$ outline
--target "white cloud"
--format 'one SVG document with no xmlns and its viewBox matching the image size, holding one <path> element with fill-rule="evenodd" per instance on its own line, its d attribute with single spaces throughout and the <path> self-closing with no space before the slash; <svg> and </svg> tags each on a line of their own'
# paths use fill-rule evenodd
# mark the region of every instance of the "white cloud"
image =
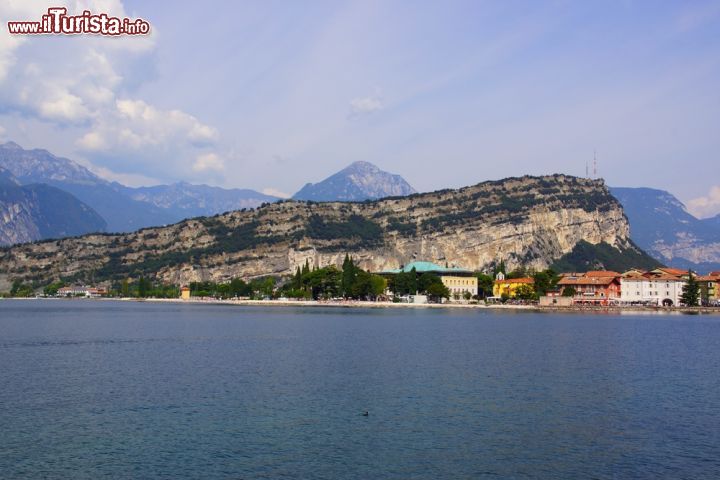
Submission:
<svg viewBox="0 0 720 480">
<path fill-rule="evenodd" d="M 283 191 L 270 187 L 268 187 L 261 190 L 261 193 L 268 195 L 275 196 L 281 198 L 290 198 L 292 195 Z"/>
<path fill-rule="evenodd" d="M 384 105 L 382 99 L 376 95 L 362 98 L 356 98 L 350 101 L 351 112 L 351 116 L 354 116 L 376 112 L 383 109 Z"/>
<path fill-rule="evenodd" d="M 695 216 L 699 218 L 705 218 L 720 214 L 720 186 L 713 186 L 706 196 L 699 197 L 688 201 L 687 203 L 688 211 Z"/>
<path fill-rule="evenodd" d="M 214 171 L 218 172 L 224 170 L 224 163 L 218 155 L 214 153 L 206 153 L 198 156 L 192 166 L 193 171 L 197 172 Z"/>
<path fill-rule="evenodd" d="M 45 119 L 72 122 L 72 123 L 88 119 L 90 116 L 90 112 L 83 102 L 82 98 L 63 90 L 59 90 L 50 96 L 38 102 L 36 106 L 41 117 Z"/>
<path fill-rule="evenodd" d="M 126 154 L 142 154 L 139 150 L 155 147 L 164 148 L 171 144 L 190 147 L 212 145 L 218 140 L 219 135 L 216 129 L 200 122 L 193 116 L 178 110 L 160 110 L 141 100 L 121 99 L 115 101 L 114 109 L 110 107 L 103 111 L 103 116 L 95 120 L 91 128 L 77 143 L 82 150 L 90 152 L 122 152 Z"/>
<path fill-rule="evenodd" d="M 0 109 L 29 120 L 38 120 L 66 130 L 68 135 L 73 135 L 77 152 L 99 168 L 104 168 L 116 175 L 148 175 L 152 177 L 175 179 L 204 172 L 210 174 L 225 168 L 218 154 L 208 152 L 220 139 L 216 128 L 179 109 L 159 108 L 132 94 L 136 87 L 153 74 L 156 30 L 151 28 L 152 35 L 111 38 L 92 35 L 23 37 L 10 35 L 4 28 L 0 33 Z M 4 20 L 38 20 L 48 7 L 47 2 L 25 1 L 0 4 L 0 17 Z M 75 0 L 66 4 L 70 13 L 80 13 L 84 10 L 122 17 L 128 16 L 120 0 Z"/>
</svg>

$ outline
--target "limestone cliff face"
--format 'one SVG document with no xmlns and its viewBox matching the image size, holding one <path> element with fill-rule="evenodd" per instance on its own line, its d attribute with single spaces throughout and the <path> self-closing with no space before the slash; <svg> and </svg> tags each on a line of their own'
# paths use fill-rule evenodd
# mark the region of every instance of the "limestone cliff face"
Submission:
<svg viewBox="0 0 720 480">
<path fill-rule="evenodd" d="M 149 275 L 164 281 L 179 284 L 200 280 L 223 281 L 233 277 L 249 278 L 266 275 L 288 275 L 307 261 L 312 265 L 340 264 L 348 251 L 362 267 L 374 271 L 389 269 L 414 260 L 425 260 L 473 269 L 485 269 L 502 260 L 511 268 L 521 265 L 542 269 L 569 251 L 581 240 L 594 244 L 604 242 L 622 249 L 635 249 L 629 238 L 629 226 L 621 207 L 601 181 L 556 175 L 552 176 L 514 178 L 462 188 L 361 203 L 321 203 L 289 201 L 272 204 L 253 210 L 232 212 L 214 217 L 193 219 L 166 227 L 145 229 L 135 233 L 119 235 L 94 235 L 18 246 L 0 251 L 0 291 L 15 278 L 44 282 L 58 278 L 92 281 Z"/>
</svg>

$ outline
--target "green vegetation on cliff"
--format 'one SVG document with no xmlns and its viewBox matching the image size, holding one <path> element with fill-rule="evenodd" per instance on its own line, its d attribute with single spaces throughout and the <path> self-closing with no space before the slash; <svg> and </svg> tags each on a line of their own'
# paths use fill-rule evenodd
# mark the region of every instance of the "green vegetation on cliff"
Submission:
<svg viewBox="0 0 720 480">
<path fill-rule="evenodd" d="M 554 262 L 551 268 L 559 272 L 582 272 L 594 270 L 608 270 L 622 272 L 634 268 L 645 270 L 650 270 L 662 266 L 659 262 L 648 255 L 638 248 L 618 249 L 604 242 L 594 245 L 582 240 L 575 245 L 573 250 Z"/>
</svg>

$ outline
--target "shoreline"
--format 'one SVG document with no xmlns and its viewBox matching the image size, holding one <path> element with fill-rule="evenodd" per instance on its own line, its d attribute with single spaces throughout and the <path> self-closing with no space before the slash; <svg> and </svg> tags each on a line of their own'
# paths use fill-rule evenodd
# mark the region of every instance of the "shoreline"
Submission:
<svg viewBox="0 0 720 480">
<path fill-rule="evenodd" d="M 633 313 L 688 314 L 699 314 L 720 315 L 720 307 L 656 307 L 634 306 L 569 306 L 565 307 L 553 306 L 492 304 L 492 305 L 451 303 L 438 304 L 430 303 L 424 304 L 362 301 L 327 301 L 305 300 L 244 300 L 201 298 L 185 300 L 177 298 L 138 298 L 132 297 L 110 298 L 88 298 L 26 297 L 1 298 L 0 300 L 41 300 L 64 301 L 99 301 L 142 302 L 197 305 L 221 305 L 263 307 L 341 308 L 378 308 L 453 309 L 510 310 L 534 312 L 600 313 L 609 312 L 618 313 L 629 312 Z"/>
</svg>

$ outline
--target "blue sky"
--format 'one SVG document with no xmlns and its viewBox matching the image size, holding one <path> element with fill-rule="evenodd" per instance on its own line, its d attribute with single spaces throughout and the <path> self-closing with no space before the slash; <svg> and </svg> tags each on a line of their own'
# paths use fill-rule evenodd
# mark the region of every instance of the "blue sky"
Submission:
<svg viewBox="0 0 720 480">
<path fill-rule="evenodd" d="M 26 39 L 0 37 L 0 134 L 27 147 L 42 147 L 77 160 L 109 177 L 136 185 L 180 180 L 293 194 L 307 181 L 318 181 L 355 160 L 365 160 L 404 177 L 420 191 L 456 187 L 508 176 L 553 173 L 583 174 L 596 149 L 600 174 L 611 186 L 646 186 L 670 190 L 703 217 L 720 212 L 720 178 L 716 175 L 720 149 L 720 2 L 592 1 L 455 1 L 162 2 L 99 0 L 66 3 L 69 9 L 116 12 L 149 20 L 153 29 L 150 38 L 47 37 Z M 50 5 L 41 1 L 0 8 L 1 20 L 33 19 Z"/>
</svg>

